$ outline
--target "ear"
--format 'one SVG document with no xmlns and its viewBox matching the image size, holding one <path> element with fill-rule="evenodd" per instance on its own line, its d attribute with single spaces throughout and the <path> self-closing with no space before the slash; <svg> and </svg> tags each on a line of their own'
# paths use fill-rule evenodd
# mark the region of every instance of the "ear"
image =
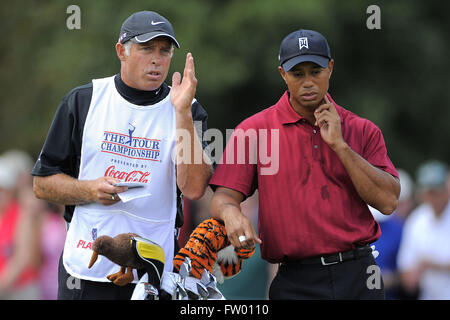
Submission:
<svg viewBox="0 0 450 320">
<path fill-rule="evenodd" d="M 120 61 L 125 61 L 127 56 L 126 56 L 125 52 L 125 48 L 124 48 L 123 44 L 118 42 L 115 46 L 117 55 Z"/>
<path fill-rule="evenodd" d="M 328 66 L 329 72 L 329 78 L 330 80 L 331 76 L 333 69 L 334 65 L 334 61 L 332 58 L 329 62 Z"/>
<path fill-rule="evenodd" d="M 279 70 L 281 76 L 286 83 L 286 73 L 282 67 L 280 66 L 278 66 L 278 70 Z"/>
</svg>

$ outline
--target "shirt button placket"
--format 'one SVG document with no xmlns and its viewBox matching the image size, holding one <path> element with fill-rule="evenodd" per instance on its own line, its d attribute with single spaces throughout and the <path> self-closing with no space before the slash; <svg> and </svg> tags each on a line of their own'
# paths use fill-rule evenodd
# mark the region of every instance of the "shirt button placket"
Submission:
<svg viewBox="0 0 450 320">
<path fill-rule="evenodd" d="M 317 135 L 319 129 L 313 128 L 312 133 L 313 133 L 312 137 L 313 145 L 313 159 L 317 159 L 316 160 L 320 159 L 318 150 L 319 148 L 319 135 Z"/>
</svg>

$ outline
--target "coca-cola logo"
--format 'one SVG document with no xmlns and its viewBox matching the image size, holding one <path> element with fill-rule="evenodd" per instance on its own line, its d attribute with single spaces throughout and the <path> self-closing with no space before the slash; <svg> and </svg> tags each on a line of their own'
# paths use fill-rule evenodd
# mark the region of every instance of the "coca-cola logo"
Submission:
<svg viewBox="0 0 450 320">
<path fill-rule="evenodd" d="M 137 182 L 148 183 L 149 181 L 150 172 L 148 171 L 143 172 L 143 171 L 138 170 L 130 171 L 131 172 L 116 170 L 114 165 L 113 165 L 109 167 L 108 167 L 105 173 L 105 176 L 107 176 L 115 178 L 120 180 L 124 182 Z"/>
</svg>

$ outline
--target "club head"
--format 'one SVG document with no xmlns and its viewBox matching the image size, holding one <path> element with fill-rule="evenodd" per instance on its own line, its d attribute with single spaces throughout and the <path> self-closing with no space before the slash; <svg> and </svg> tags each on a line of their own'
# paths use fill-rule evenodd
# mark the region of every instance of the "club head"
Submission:
<svg viewBox="0 0 450 320">
<path fill-rule="evenodd" d="M 210 283 L 209 281 L 209 286 L 217 287 L 217 280 L 215 275 L 211 273 L 209 273 L 209 277 Z"/>
<path fill-rule="evenodd" d="M 200 295 L 197 293 L 191 290 L 186 288 L 187 295 L 189 300 L 198 300 L 200 299 Z"/>
<path fill-rule="evenodd" d="M 181 278 L 179 274 L 177 273 L 172 273 L 171 275 L 171 279 L 175 286 L 177 285 L 175 284 L 181 281 Z"/>
<path fill-rule="evenodd" d="M 159 300 L 175 300 L 173 294 L 166 291 L 162 289 L 161 288 L 159 296 Z"/>
<path fill-rule="evenodd" d="M 202 300 L 207 300 L 208 296 L 209 295 L 208 290 L 201 282 L 197 282 L 197 290 L 199 295 L 201 296 Z"/>
<path fill-rule="evenodd" d="M 145 292 L 147 295 L 146 301 L 147 300 L 158 300 L 159 293 L 157 288 L 150 284 L 150 283 L 146 283 L 144 284 Z"/>
<path fill-rule="evenodd" d="M 187 266 L 187 269 L 189 273 L 192 269 L 192 266 L 191 259 L 188 257 L 186 257 L 184 261 L 184 262 Z"/>
<path fill-rule="evenodd" d="M 209 271 L 205 268 L 203 271 L 201 278 L 201 283 L 206 286 L 207 286 L 210 281 L 209 278 L 210 280 L 210 275 Z"/>
<path fill-rule="evenodd" d="M 215 276 L 206 269 L 204 269 L 203 274 L 202 272 L 201 282 L 203 285 L 207 287 L 210 286 L 216 287 L 217 285 L 217 280 Z"/>
<path fill-rule="evenodd" d="M 189 271 L 190 273 L 189 267 L 187 263 L 182 263 L 180 267 L 179 274 L 181 278 L 182 280 L 183 278 L 183 280 L 189 276 Z"/>
<path fill-rule="evenodd" d="M 170 286 L 169 286 L 171 290 L 170 295 L 171 293 L 172 300 L 178 300 L 178 293 L 177 286 L 179 282 L 180 284 L 181 278 L 178 273 L 169 273 L 169 275 L 171 282 Z"/>
<path fill-rule="evenodd" d="M 214 300 L 219 300 L 223 298 L 223 296 L 221 292 L 215 287 L 211 286 L 208 286 L 207 288 L 208 294 L 208 298 Z"/>
<path fill-rule="evenodd" d="M 188 294 L 187 294 L 186 290 L 183 285 L 179 282 L 177 282 L 177 293 L 178 299 L 176 300 L 181 300 L 186 297 L 187 297 Z"/>
</svg>

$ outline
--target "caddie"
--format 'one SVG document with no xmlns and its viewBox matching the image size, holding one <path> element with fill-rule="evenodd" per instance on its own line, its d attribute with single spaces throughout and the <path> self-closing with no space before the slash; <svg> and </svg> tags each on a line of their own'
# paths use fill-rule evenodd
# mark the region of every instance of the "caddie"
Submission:
<svg viewBox="0 0 450 320">
<path fill-rule="evenodd" d="M 114 236 L 118 234 L 132 232 L 151 240 L 163 247 L 165 255 L 165 271 L 172 271 L 172 264 L 176 243 L 176 227 L 180 227 L 183 217 L 176 213 L 180 193 L 191 199 L 198 199 L 203 195 L 212 171 L 210 162 L 203 150 L 201 140 L 202 132 L 196 132 L 194 121 L 202 123 L 202 131 L 206 130 L 207 113 L 194 98 L 197 83 L 192 53 L 187 54 L 183 76 L 177 72 L 173 74 L 171 87 L 165 82 L 175 48 L 180 47 L 170 22 L 158 13 L 150 11 L 135 12 L 123 22 L 115 49 L 121 64 L 120 72 L 114 76 L 94 80 L 90 83 L 71 90 L 63 99 L 57 110 L 41 153 L 33 169 L 35 194 L 39 198 L 65 205 L 64 217 L 68 224 L 67 236 L 59 268 L 59 280 L 58 299 L 130 299 L 134 288 L 134 283 L 121 287 L 108 282 L 106 275 L 118 272 L 119 267 L 105 258 L 100 258 L 92 269 L 88 269 L 93 240 L 102 235 Z M 140 188 L 128 189 L 127 183 L 139 184 Z M 183 139 L 177 143 L 177 137 L 181 131 Z M 179 153 L 183 149 L 183 161 L 179 161 Z M 126 186 L 116 186 L 120 181 Z M 186 155 L 186 150 L 190 150 L 192 154 Z"/>
</svg>

